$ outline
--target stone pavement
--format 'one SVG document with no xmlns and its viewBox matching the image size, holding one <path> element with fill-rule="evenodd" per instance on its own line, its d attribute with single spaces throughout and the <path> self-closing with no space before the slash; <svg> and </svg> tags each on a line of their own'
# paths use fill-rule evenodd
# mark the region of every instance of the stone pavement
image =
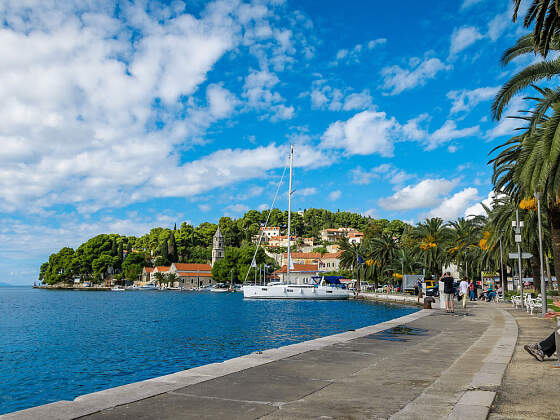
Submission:
<svg viewBox="0 0 560 420">
<path fill-rule="evenodd" d="M 63 401 L 10 414 L 0 418 L 20 418 L 155 419 L 198 418 L 218 419 L 297 418 L 343 418 L 347 419 L 378 418 L 411 419 L 486 418 L 516 343 L 517 327 L 512 316 L 497 305 L 477 302 L 464 311 L 459 309 L 455 314 L 426 310 L 378 325 L 247 356 L 170 375 L 78 397 L 75 401 Z"/>
<path fill-rule="evenodd" d="M 532 316 L 521 310 L 513 310 L 510 304 L 507 309 L 516 319 L 519 330 L 519 337 L 512 360 L 508 367 L 494 404 L 491 409 L 489 419 L 495 420 L 502 419 L 560 419 L 560 368 L 554 368 L 558 365 L 556 357 L 550 358 L 541 363 L 537 361 L 523 349 L 524 345 L 541 341 L 553 331 L 555 322 L 550 320 L 545 320 Z"/>
</svg>

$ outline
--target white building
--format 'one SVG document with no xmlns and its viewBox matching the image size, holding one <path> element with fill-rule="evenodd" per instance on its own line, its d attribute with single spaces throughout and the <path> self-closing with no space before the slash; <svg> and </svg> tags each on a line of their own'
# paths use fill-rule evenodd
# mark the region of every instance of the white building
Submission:
<svg viewBox="0 0 560 420">
<path fill-rule="evenodd" d="M 357 230 L 353 228 L 348 228 L 343 227 L 339 228 L 330 228 L 324 229 L 320 231 L 321 240 L 331 242 L 335 242 L 342 238 L 347 238 L 351 232 L 356 234 Z"/>
</svg>

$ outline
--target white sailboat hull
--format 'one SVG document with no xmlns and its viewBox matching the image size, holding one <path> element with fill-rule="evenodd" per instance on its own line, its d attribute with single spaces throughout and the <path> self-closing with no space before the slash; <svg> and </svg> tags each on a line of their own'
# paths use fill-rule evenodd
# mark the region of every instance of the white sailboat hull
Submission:
<svg viewBox="0 0 560 420">
<path fill-rule="evenodd" d="M 320 300 L 342 300 L 349 299 L 350 295 L 347 289 L 325 286 L 307 286 L 297 285 L 282 284 L 278 285 L 263 286 L 253 285 L 244 285 L 243 290 L 244 298 L 249 299 L 297 299 Z"/>
</svg>

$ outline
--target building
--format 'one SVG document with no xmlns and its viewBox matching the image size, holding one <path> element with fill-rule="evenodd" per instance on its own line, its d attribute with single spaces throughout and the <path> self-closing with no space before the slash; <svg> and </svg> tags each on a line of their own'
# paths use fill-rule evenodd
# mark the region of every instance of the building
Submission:
<svg viewBox="0 0 560 420">
<path fill-rule="evenodd" d="M 348 235 L 348 240 L 350 243 L 354 243 L 359 244 L 362 242 L 364 236 L 362 232 L 350 232 Z"/>
<path fill-rule="evenodd" d="M 288 245 L 288 236 L 275 236 L 277 237 L 273 237 L 268 241 L 268 245 L 271 247 L 287 247 Z M 296 238 L 295 236 L 291 236 L 290 241 L 290 246 L 295 246 L 296 244 Z"/>
<path fill-rule="evenodd" d="M 215 233 L 213 238 L 212 261 L 212 267 L 216 261 L 225 257 L 225 251 L 224 238 L 218 226 L 218 228 Z"/>
<path fill-rule="evenodd" d="M 353 228 L 346 228 L 342 227 L 340 228 L 329 228 L 321 230 L 320 233 L 321 240 L 331 242 L 335 242 L 340 239 L 348 237 L 350 233 L 358 231 Z"/>
<path fill-rule="evenodd" d="M 315 252 L 291 252 L 291 256 L 292 264 L 318 264 L 322 254 Z M 287 253 L 283 253 L 281 259 L 279 263 L 280 266 L 287 264 Z"/>
<path fill-rule="evenodd" d="M 294 268 L 290 270 L 290 275 L 289 282 L 297 284 L 313 284 L 314 282 L 313 277 L 318 275 L 318 264 L 294 264 Z M 278 277 L 279 281 L 286 282 L 288 281 L 287 276 L 287 267 L 285 264 L 281 269 L 274 272 L 273 275 Z"/>
<path fill-rule="evenodd" d="M 154 268 L 150 267 L 144 267 L 142 271 L 141 280 L 142 283 L 148 283 L 152 280 L 151 276 L 152 272 L 153 274 Z"/>
<path fill-rule="evenodd" d="M 338 271 L 340 267 L 340 257 L 343 251 L 339 251 L 339 252 L 324 254 L 320 259 L 319 263 L 319 267 L 320 271 L 327 272 L 334 271 Z"/>
<path fill-rule="evenodd" d="M 271 238 L 280 236 L 280 227 L 260 227 L 260 231 L 262 232 L 263 238 L 264 241 L 268 241 Z"/>
<path fill-rule="evenodd" d="M 302 238 L 304 246 L 308 246 L 313 247 L 314 245 L 314 238 L 312 237 L 308 238 Z"/>
<path fill-rule="evenodd" d="M 170 272 L 176 274 L 179 278 L 177 286 L 183 287 L 185 289 L 194 289 L 206 286 L 212 283 L 212 267 L 208 264 L 178 263 L 173 263 L 170 268 Z"/>
</svg>

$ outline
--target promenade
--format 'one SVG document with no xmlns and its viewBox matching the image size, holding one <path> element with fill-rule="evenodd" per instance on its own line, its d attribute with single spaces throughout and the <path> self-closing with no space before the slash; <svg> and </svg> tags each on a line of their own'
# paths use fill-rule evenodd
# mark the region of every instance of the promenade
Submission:
<svg viewBox="0 0 560 420">
<path fill-rule="evenodd" d="M 72 401 L 62 401 L 1 416 L 2 419 L 67 419 L 76 418 L 99 419 L 148 419 L 201 418 L 215 419 L 300 418 L 345 418 L 442 419 L 446 418 L 477 419 L 527 418 L 523 412 L 534 400 L 534 394 L 528 391 L 534 382 L 526 382 L 528 373 L 535 369 L 547 370 L 552 385 L 559 372 L 545 367 L 555 362 L 538 363 L 521 349 L 526 340 L 533 342 L 550 332 L 552 324 L 510 309 L 511 305 L 478 302 L 470 304 L 467 310 L 457 309 L 455 315 L 438 310 L 425 310 L 394 320 L 364 328 L 276 349 L 269 350 L 133 384 L 81 396 Z M 554 402 L 534 418 L 559 418 L 558 403 Z M 517 341 L 518 327 L 515 318 L 519 318 L 523 340 Z M 552 387 L 548 395 L 558 394 Z M 514 350 L 513 363 L 507 368 Z"/>
</svg>

